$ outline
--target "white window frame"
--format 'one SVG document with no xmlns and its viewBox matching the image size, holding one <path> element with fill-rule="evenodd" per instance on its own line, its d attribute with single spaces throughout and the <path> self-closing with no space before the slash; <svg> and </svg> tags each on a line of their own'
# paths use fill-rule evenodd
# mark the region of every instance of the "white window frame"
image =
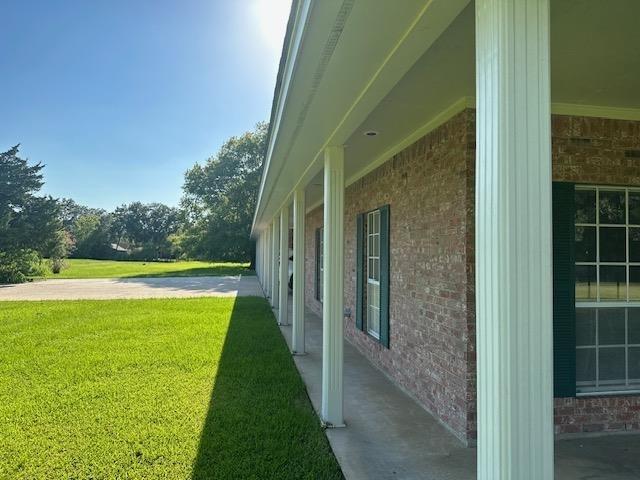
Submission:
<svg viewBox="0 0 640 480">
<path fill-rule="evenodd" d="M 377 209 L 367 213 L 366 230 L 366 253 L 365 257 L 367 290 L 366 295 L 366 325 L 367 333 L 378 340 L 380 339 L 380 259 L 380 243 L 381 221 L 380 209 Z M 372 302 L 369 293 L 370 288 L 377 288 L 377 303 Z M 377 331 L 371 327 L 372 322 L 370 320 L 372 312 L 377 315 Z M 377 230 L 374 228 L 377 224 Z M 370 265 L 374 266 L 373 270 Z"/>
<path fill-rule="evenodd" d="M 629 267 L 640 267 L 640 262 L 629 262 L 629 228 L 640 228 L 640 224 L 629 224 L 629 192 L 635 192 L 640 193 L 640 188 L 636 187 L 589 185 L 575 185 L 576 191 L 595 191 L 595 223 L 582 223 L 574 222 L 575 228 L 584 227 L 594 227 L 596 232 L 596 262 L 575 262 L 575 266 L 594 266 L 596 270 L 596 301 L 588 299 L 583 300 L 576 298 L 575 309 L 595 309 L 595 345 L 576 345 L 576 352 L 582 349 L 595 350 L 595 385 L 591 382 L 576 382 L 576 396 L 595 396 L 640 393 L 640 384 L 639 379 L 633 379 L 635 383 L 630 383 L 629 372 L 629 348 L 640 347 L 640 344 L 629 344 L 629 308 L 640 308 L 640 300 L 629 300 Z M 625 342 L 620 344 L 600 345 L 599 340 L 599 311 L 609 308 L 624 308 L 625 324 Z M 625 230 L 625 262 L 600 262 L 600 227 L 613 227 Z M 625 348 L 625 364 L 624 385 L 610 380 L 600 381 L 599 358 L 600 350 L 607 348 Z M 600 266 L 618 266 L 625 267 L 625 300 L 618 300 L 602 299 L 600 293 Z M 625 224 L 608 224 L 600 223 L 600 194 L 603 191 L 625 192 Z M 578 328 L 576 314 L 576 329 Z M 607 388 L 610 384 L 611 388 Z"/>
</svg>

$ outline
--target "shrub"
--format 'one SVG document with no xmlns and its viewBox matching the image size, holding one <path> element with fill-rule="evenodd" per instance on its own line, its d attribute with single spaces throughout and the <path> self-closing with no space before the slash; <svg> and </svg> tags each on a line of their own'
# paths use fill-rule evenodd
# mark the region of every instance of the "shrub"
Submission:
<svg viewBox="0 0 640 480">
<path fill-rule="evenodd" d="M 29 249 L 16 249 L 16 250 L 0 252 L 0 283 L 22 283 L 26 281 L 31 277 L 44 275 L 47 271 L 47 266 L 36 251 Z"/>
<path fill-rule="evenodd" d="M 54 258 L 50 260 L 50 267 L 53 274 L 59 274 L 63 269 L 67 268 L 67 264 L 65 260 L 61 258 Z"/>
</svg>

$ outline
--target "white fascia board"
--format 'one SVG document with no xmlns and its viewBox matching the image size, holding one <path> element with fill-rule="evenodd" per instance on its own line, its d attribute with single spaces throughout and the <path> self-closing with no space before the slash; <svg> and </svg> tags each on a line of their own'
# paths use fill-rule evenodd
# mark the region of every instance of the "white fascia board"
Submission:
<svg viewBox="0 0 640 480">
<path fill-rule="evenodd" d="M 276 103 L 276 111 L 273 120 L 273 125 L 270 125 L 271 134 L 268 140 L 268 147 L 264 162 L 263 170 L 256 207 L 252 224 L 251 237 L 255 235 L 256 222 L 258 218 L 263 196 L 266 181 L 269 171 L 272 156 L 288 95 L 303 39 L 306 27 L 307 26 L 313 0 L 302 0 L 299 5 L 297 10 L 292 32 L 290 44 L 286 54 L 286 58 L 281 85 Z"/>
</svg>

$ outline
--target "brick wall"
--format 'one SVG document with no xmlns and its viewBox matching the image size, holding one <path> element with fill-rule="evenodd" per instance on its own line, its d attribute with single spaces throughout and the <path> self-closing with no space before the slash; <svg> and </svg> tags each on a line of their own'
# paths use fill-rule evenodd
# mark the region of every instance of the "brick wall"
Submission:
<svg viewBox="0 0 640 480">
<path fill-rule="evenodd" d="M 473 326 L 468 323 L 469 287 L 468 237 L 466 231 L 472 210 L 467 209 L 470 175 L 474 157 L 469 151 L 470 112 L 464 111 L 378 168 L 348 187 L 345 193 L 345 306 L 355 312 L 355 247 L 357 214 L 390 204 L 391 279 L 390 284 L 390 349 L 386 349 L 370 336 L 355 328 L 355 318 L 345 320 L 345 336 L 375 364 L 444 423 L 463 441 L 467 442 L 468 364 L 469 333 L 473 334 Z M 317 312 L 320 306 L 314 298 L 315 252 L 315 229 L 322 223 L 322 211 L 320 207 L 307 215 L 307 289 L 308 307 Z"/>
<path fill-rule="evenodd" d="M 611 185 L 640 186 L 640 122 L 583 117 L 577 117 L 554 115 L 552 119 L 552 135 L 553 179 L 557 181 L 569 181 L 579 183 Z M 640 396 L 636 395 L 608 396 L 555 399 L 554 419 L 556 433 L 563 434 L 640 430 Z"/>
<path fill-rule="evenodd" d="M 318 315 L 322 316 L 322 303 L 316 299 L 316 288 L 315 284 L 316 272 L 316 266 L 315 262 L 316 256 L 316 239 L 315 237 L 317 228 L 321 227 L 323 223 L 323 207 L 321 206 L 306 214 L 305 225 L 305 303 L 308 308 Z"/>
<path fill-rule="evenodd" d="M 345 194 L 345 306 L 355 311 L 355 215 L 389 203 L 391 220 L 390 349 L 383 348 L 375 340 L 355 328 L 354 318 L 345 321 L 345 335 L 358 349 L 453 431 L 463 442 L 474 444 L 476 436 L 476 400 L 474 201 L 475 137 L 475 111 L 470 109 L 462 112 L 372 172 L 348 187 Z M 552 120 L 553 180 L 583 183 L 640 186 L 640 122 L 553 115 Z M 555 399 L 555 431 L 560 434 L 621 431 L 640 428 L 640 395 Z M 321 314 L 321 305 L 315 298 L 315 229 L 321 225 L 323 213 L 321 206 L 306 216 L 306 297 L 308 307 Z"/>
</svg>

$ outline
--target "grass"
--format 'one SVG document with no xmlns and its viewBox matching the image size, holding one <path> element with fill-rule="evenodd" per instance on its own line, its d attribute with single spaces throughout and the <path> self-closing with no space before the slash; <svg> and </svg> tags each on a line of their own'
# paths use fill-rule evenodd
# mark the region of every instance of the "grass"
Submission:
<svg viewBox="0 0 640 480">
<path fill-rule="evenodd" d="M 236 300 L 227 298 L 40 302 L 3 302 L 0 311 L 0 478 L 21 479 L 206 479 L 324 479 L 343 478 L 266 300 L 240 296 Z"/>
<path fill-rule="evenodd" d="M 98 278 L 167 277 L 212 276 L 235 275 L 241 274 L 248 275 L 254 275 L 253 271 L 249 269 L 249 263 L 239 263 L 221 262 L 217 263 L 197 261 L 158 262 L 124 261 L 77 259 L 67 259 L 68 267 L 58 274 L 49 274 L 45 278 L 77 279 Z"/>
</svg>

